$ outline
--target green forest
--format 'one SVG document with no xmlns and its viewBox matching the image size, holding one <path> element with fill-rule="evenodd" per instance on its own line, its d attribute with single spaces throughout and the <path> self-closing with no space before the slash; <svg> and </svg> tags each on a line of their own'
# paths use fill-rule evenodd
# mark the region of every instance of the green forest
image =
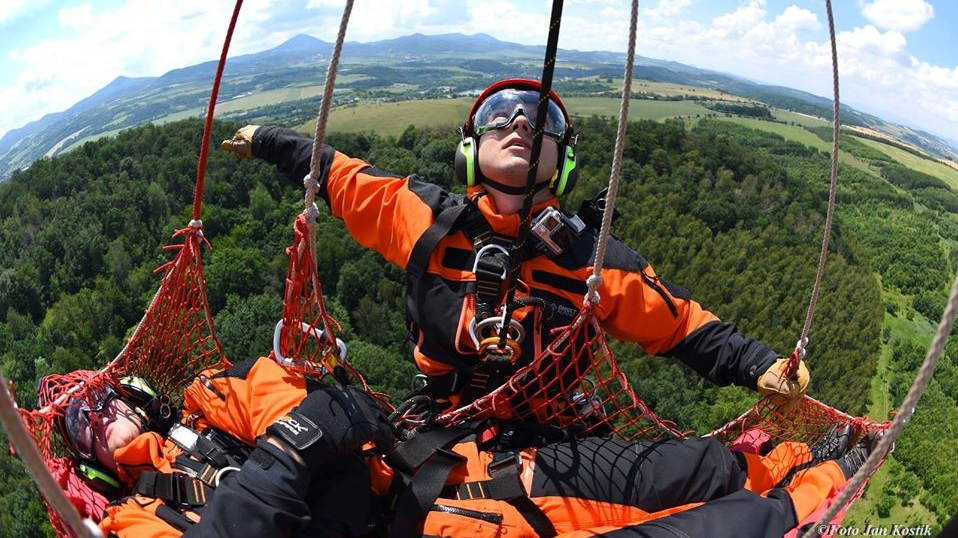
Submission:
<svg viewBox="0 0 958 538">
<path fill-rule="evenodd" d="M 203 123 L 197 119 L 161 125 L 145 125 L 84 145 L 60 157 L 39 160 L 0 186 L 0 370 L 16 385 L 19 405 L 33 408 L 35 381 L 44 374 L 102 366 L 116 355 L 143 314 L 159 282 L 153 270 L 169 259 L 162 247 L 190 221 Z M 613 233 L 644 255 L 664 278 L 687 287 L 706 308 L 787 355 L 801 332 L 822 244 L 829 191 L 830 155 L 772 134 L 717 120 L 703 120 L 690 128 L 680 121 L 629 123 Z M 885 421 L 902 401 L 929 346 L 958 264 L 958 195 L 939 179 L 907 168 L 852 138 L 847 151 L 865 165 L 841 168 L 833 233 L 806 360 L 812 372 L 810 395 L 848 413 Z M 218 336 L 232 362 L 267 354 L 280 310 L 292 221 L 303 208 L 302 187 L 290 184 L 265 163 L 211 150 L 202 196 L 204 234 L 213 247 L 202 252 L 208 297 Z M 951 341 L 913 419 L 870 488 L 849 513 L 845 524 L 945 524 L 958 506 L 958 344 Z M 402 271 L 357 245 L 325 210 L 317 227 L 318 269 L 327 303 L 342 327 L 352 362 L 375 387 L 398 397 L 408 391 L 415 370 L 406 353 Z M 615 351 L 638 394 L 662 416 L 703 434 L 747 410 L 757 397 L 746 389 L 713 387 L 679 363 L 646 355 L 634 345 L 615 343 Z M 331 133 L 326 141 L 342 151 L 399 174 L 415 173 L 455 191 L 453 163 L 458 136 L 454 129 L 408 128 L 400 137 Z M 5 451 L 0 456 L 0 537 L 53 537 L 36 487 L 20 461 Z M 577 117 L 580 182 L 562 203 L 572 211 L 608 184 L 616 130 L 613 121 Z M 231 137 L 239 124 L 216 122 L 212 142 Z"/>
</svg>

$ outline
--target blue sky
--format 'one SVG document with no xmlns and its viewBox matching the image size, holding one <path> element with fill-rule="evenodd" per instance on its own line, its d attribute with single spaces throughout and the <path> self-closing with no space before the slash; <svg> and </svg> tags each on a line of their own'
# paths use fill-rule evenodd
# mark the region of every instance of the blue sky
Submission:
<svg viewBox="0 0 958 538">
<path fill-rule="evenodd" d="M 0 103 L 0 136 L 52 112 L 61 112 L 119 77 L 158 76 L 170 70 L 218 58 L 234 4 L 233 0 L 3 0 L 0 4 Z M 862 111 L 941 136 L 958 145 L 958 2 L 951 0 L 832 0 L 838 43 L 841 101 Z M 642 0 L 636 54 L 739 75 L 761 82 L 788 86 L 831 98 L 832 81 L 825 0 Z M 346 41 L 368 42 L 416 33 L 486 33 L 504 41 L 545 45 L 551 0 L 355 0 Z M 334 42 L 345 0 L 247 0 L 243 6 L 230 51 L 231 56 L 273 48 L 298 33 Z M 630 0 L 565 0 L 559 47 L 566 49 L 626 51 Z"/>
</svg>

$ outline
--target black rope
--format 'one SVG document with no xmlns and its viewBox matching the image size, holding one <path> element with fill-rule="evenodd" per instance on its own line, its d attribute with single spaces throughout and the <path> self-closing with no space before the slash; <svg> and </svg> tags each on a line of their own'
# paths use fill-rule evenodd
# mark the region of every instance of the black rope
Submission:
<svg viewBox="0 0 958 538">
<path fill-rule="evenodd" d="M 537 114 L 537 124 L 534 128 L 530 161 L 520 218 L 520 225 L 511 250 L 509 280 L 505 301 L 506 309 L 503 315 L 503 321 L 499 335 L 499 347 L 504 348 L 506 344 L 513 308 L 509 305 L 513 305 L 522 259 L 522 255 L 530 228 L 532 201 L 536 191 L 535 187 L 545 123 L 547 116 L 557 48 L 563 3 L 563 0 L 553 0 L 549 32 L 543 68 Z"/>
</svg>

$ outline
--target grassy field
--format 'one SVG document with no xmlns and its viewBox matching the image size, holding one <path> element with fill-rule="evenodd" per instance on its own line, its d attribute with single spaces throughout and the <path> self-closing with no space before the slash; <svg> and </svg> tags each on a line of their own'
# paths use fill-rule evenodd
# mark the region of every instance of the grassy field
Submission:
<svg viewBox="0 0 958 538">
<path fill-rule="evenodd" d="M 410 125 L 421 127 L 455 127 L 462 123 L 472 103 L 470 98 L 456 99 L 438 99 L 373 103 L 333 109 L 329 119 L 329 130 L 347 132 L 375 132 L 390 136 L 398 136 Z M 713 112 L 694 101 L 661 101 L 634 99 L 630 102 L 629 117 L 633 121 L 641 119 L 662 120 L 670 118 L 703 116 Z M 619 115 L 620 98 L 571 97 L 564 100 L 565 106 L 577 116 L 615 118 Z M 300 127 L 311 131 L 315 125 L 315 120 Z"/>
<path fill-rule="evenodd" d="M 918 156 L 893 146 L 869 139 L 860 139 L 862 143 L 874 148 L 888 155 L 903 165 L 916 171 L 931 175 L 944 181 L 953 189 L 958 190 L 958 170 L 948 166 L 940 162 Z"/>
</svg>

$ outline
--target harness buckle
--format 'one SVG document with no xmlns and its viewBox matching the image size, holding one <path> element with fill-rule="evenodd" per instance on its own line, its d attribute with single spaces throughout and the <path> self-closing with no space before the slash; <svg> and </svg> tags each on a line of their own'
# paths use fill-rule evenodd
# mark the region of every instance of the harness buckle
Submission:
<svg viewBox="0 0 958 538">
<path fill-rule="evenodd" d="M 514 450 L 507 452 L 496 452 L 493 456 L 493 460 L 487 465 L 487 471 L 490 477 L 494 477 L 499 472 L 510 467 L 514 467 L 517 470 L 521 468 L 521 456 L 519 451 Z"/>
</svg>

